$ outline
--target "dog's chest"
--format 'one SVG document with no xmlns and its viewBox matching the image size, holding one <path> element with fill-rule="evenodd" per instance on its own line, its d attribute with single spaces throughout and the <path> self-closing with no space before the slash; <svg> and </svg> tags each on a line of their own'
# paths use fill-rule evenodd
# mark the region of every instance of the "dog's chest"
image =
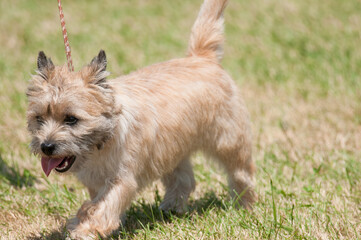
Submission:
<svg viewBox="0 0 361 240">
<path fill-rule="evenodd" d="M 119 163 L 113 159 L 107 157 L 103 158 L 96 158 L 90 159 L 84 163 L 80 171 L 75 174 L 83 184 L 89 188 L 95 189 L 99 189 L 105 185 L 107 179 L 117 178 L 115 177 L 118 175 Z"/>
</svg>

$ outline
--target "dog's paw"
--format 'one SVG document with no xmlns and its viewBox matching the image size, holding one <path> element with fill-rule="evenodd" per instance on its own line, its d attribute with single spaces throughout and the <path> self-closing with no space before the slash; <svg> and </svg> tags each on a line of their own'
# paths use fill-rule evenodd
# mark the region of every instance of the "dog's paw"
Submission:
<svg viewBox="0 0 361 240">
<path fill-rule="evenodd" d="M 69 232 L 65 239 L 68 240 L 95 240 L 100 239 L 97 236 L 93 234 L 89 234 L 83 235 L 84 234 L 76 231 L 74 232 Z"/>
<path fill-rule="evenodd" d="M 66 228 L 67 228 L 66 238 L 64 239 L 71 240 L 90 240 L 97 239 L 97 236 L 89 231 L 89 226 L 87 227 L 85 223 L 85 225 L 81 223 L 77 217 L 76 217 L 69 220 L 68 221 Z"/>
<path fill-rule="evenodd" d="M 71 239 L 98 239 L 97 236 L 105 237 L 115 230 L 119 227 L 119 215 L 106 212 L 107 209 L 105 204 L 95 204 L 90 201 L 87 201 L 82 205 L 77 214 L 75 218 L 69 220 L 67 224 L 67 230 L 69 231 Z"/>
<path fill-rule="evenodd" d="M 173 201 L 167 200 L 165 200 L 160 204 L 159 209 L 164 212 L 169 212 L 177 214 L 182 215 L 188 211 L 188 209 L 186 203 L 183 201 L 179 201 L 175 200 Z"/>
<path fill-rule="evenodd" d="M 67 230 L 67 234 L 66 239 L 68 240 L 72 239 L 77 240 L 86 240 L 95 239 L 95 236 L 91 234 L 87 228 L 82 224 L 80 224 L 80 220 L 76 217 L 75 217 L 69 220 L 68 221 L 66 226 Z"/>
</svg>

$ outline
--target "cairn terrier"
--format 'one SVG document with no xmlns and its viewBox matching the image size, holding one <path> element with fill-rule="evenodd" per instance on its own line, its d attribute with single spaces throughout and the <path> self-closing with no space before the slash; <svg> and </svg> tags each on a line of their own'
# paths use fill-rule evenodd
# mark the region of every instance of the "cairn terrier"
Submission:
<svg viewBox="0 0 361 240">
<path fill-rule="evenodd" d="M 40 156 L 43 170 L 47 176 L 54 170 L 61 173 L 72 172 L 88 188 L 91 200 L 84 203 L 78 211 L 76 216 L 66 224 L 72 238 L 84 239 L 95 234 L 106 236 L 119 227 L 120 219 L 138 193 L 155 180 L 161 179 L 165 186 L 166 192 L 160 208 L 165 211 L 172 210 L 180 213 L 185 211 L 187 199 L 195 187 L 195 182 L 190 157 L 193 152 L 200 150 L 220 162 L 227 172 L 231 196 L 243 207 L 249 208 L 256 197 L 254 191 L 254 176 L 255 168 L 251 155 L 251 129 L 249 115 L 236 84 L 220 65 L 223 52 L 223 12 L 228 0 L 205 0 L 192 29 L 187 56 L 143 68 L 128 75 L 112 79 L 107 79 L 108 74 L 106 70 L 107 62 L 105 52 L 101 51 L 90 63 L 77 72 L 70 72 L 66 66 L 54 66 L 53 62 L 43 52 L 39 53 L 37 64 L 37 74 L 32 77 L 27 93 L 29 103 L 27 113 L 28 128 L 32 137 L 31 146 L 32 152 Z"/>
</svg>

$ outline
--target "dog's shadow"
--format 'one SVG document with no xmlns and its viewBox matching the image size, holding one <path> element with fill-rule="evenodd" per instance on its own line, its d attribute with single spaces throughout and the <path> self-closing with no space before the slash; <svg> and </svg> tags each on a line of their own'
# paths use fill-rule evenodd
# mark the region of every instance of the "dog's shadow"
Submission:
<svg viewBox="0 0 361 240">
<path fill-rule="evenodd" d="M 131 239 L 136 236 L 137 232 L 142 229 L 153 229 L 156 225 L 164 223 L 164 224 L 172 222 L 176 218 L 190 218 L 194 215 L 202 215 L 210 209 L 216 208 L 221 209 L 226 209 L 226 205 L 224 200 L 221 200 L 227 198 L 223 196 L 218 196 L 212 191 L 208 192 L 202 197 L 196 200 L 190 200 L 187 213 L 183 215 L 179 215 L 171 212 L 164 212 L 158 209 L 161 200 L 158 194 L 156 194 L 156 198 L 154 204 L 148 204 L 142 199 L 138 201 L 130 207 L 126 214 L 126 220 L 124 224 L 109 237 L 104 239 L 122 239 L 124 238 Z M 54 231 L 39 237 L 28 237 L 27 240 L 54 240 L 63 239 L 66 234 L 66 230 L 64 226 L 62 231 Z"/>
<path fill-rule="evenodd" d="M 181 215 L 177 214 L 173 212 L 164 212 L 159 209 L 159 205 L 161 201 L 161 199 L 156 191 L 156 198 L 154 203 L 150 205 L 141 200 L 136 203 L 138 204 L 133 204 L 131 208 L 127 212 L 127 216 L 125 224 L 123 227 L 118 229 L 118 230 L 112 237 L 116 239 L 130 238 L 134 237 L 137 233 L 139 229 L 146 229 L 151 230 L 158 225 L 164 223 L 164 224 L 173 222 L 177 218 L 192 218 L 193 215 L 202 215 L 210 209 L 216 208 L 221 209 L 225 209 L 227 204 L 221 199 L 227 199 L 226 195 L 221 197 L 216 195 L 213 191 L 209 191 L 211 192 L 206 192 L 204 196 L 196 200 L 190 200 L 188 204 L 188 210 L 185 214 Z"/>
<path fill-rule="evenodd" d="M 12 166 L 8 165 L 2 156 L 2 152 L 0 150 L 0 182 L 2 178 L 10 184 L 17 188 L 28 187 L 29 187 L 33 186 L 36 181 L 36 177 L 32 175 L 29 170 L 25 169 L 21 172 L 21 171 L 19 167 L 16 163 Z"/>
</svg>

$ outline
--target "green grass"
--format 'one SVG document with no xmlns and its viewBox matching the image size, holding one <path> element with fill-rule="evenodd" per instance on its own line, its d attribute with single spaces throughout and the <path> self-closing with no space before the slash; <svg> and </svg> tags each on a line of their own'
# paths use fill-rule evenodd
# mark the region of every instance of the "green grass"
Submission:
<svg viewBox="0 0 361 240">
<path fill-rule="evenodd" d="M 253 120 L 254 144 L 254 159 L 257 165 L 257 192 L 259 198 L 252 211 L 238 210 L 227 199 L 226 177 L 219 167 L 196 154 L 193 159 L 197 187 L 189 202 L 189 212 L 183 216 L 164 214 L 157 210 L 165 190 L 157 182 L 141 195 L 128 211 L 126 225 L 113 235 L 113 239 L 341 239 L 361 239 L 361 233 L 361 51 L 361 2 L 357 0 L 282 1 L 272 0 L 231 0 L 225 15 L 226 46 L 223 64 L 240 86 Z M 48 179 L 42 172 L 39 159 L 31 155 L 28 146 L 30 139 L 26 129 L 26 87 L 31 74 L 35 72 L 37 52 L 43 50 L 58 64 L 66 63 L 56 1 L 0 0 L 0 233 L 1 239 L 58 239 L 62 237 L 63 225 L 68 217 L 75 214 L 81 203 L 88 198 L 88 192 L 72 177 L 52 174 Z M 185 55 L 191 27 L 202 1 L 183 0 L 83 1 L 62 0 L 76 70 L 86 64 L 102 49 L 106 50 L 112 76 L 128 73 L 140 67 Z"/>
</svg>

